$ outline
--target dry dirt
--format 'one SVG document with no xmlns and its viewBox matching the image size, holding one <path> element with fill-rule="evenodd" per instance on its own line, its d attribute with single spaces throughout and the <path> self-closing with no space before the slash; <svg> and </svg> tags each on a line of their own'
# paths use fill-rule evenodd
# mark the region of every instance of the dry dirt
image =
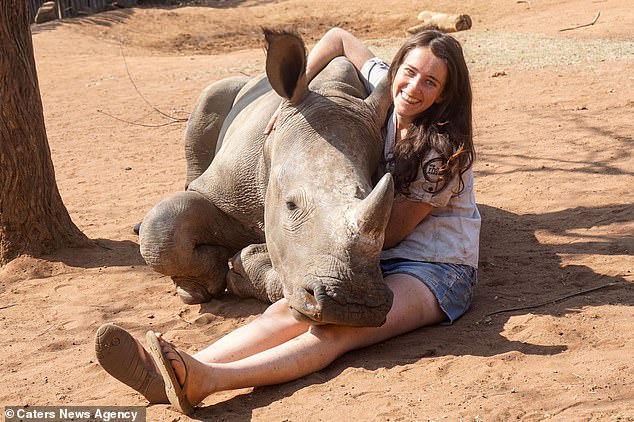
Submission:
<svg viewBox="0 0 634 422">
<path fill-rule="evenodd" d="M 472 30 L 454 34 L 463 43 L 473 76 L 477 157 L 475 166 L 477 199 L 483 218 L 479 287 L 472 310 L 453 326 L 426 328 L 344 356 L 325 370 L 284 385 L 216 394 L 207 399 L 193 419 L 232 421 L 403 421 L 426 420 L 473 421 L 634 421 L 634 411 L 634 141 L 634 17 L 630 0 L 381 1 L 348 2 L 327 0 L 210 1 L 222 7 L 149 8 L 125 9 L 31 27 L 49 140 L 59 190 L 74 222 L 99 245 L 91 250 L 65 250 L 43 258 L 21 257 L 0 270 L 0 353 L 3 363 L 1 405 L 144 405 L 144 399 L 106 374 L 95 361 L 92 336 L 103 322 L 115 322 L 141 337 L 148 328 L 160 331 L 185 350 L 196 350 L 257 316 L 266 306 L 258 302 L 225 297 L 201 306 L 186 306 L 176 297 L 170 279 L 150 271 L 143 263 L 132 227 L 158 200 L 183 188 L 185 165 L 181 141 L 184 123 L 172 123 L 154 110 L 185 118 L 201 89 L 214 80 L 239 73 L 253 75 L 264 69 L 259 26 L 293 27 L 306 37 L 309 47 L 332 24 L 348 28 L 370 43 L 378 54 L 388 60 L 421 9 L 470 14 L 474 23 Z M 148 421 L 188 420 L 164 404 L 148 407 Z M 600 11 L 596 24 L 567 31 L 560 30 L 591 22 Z"/>
</svg>

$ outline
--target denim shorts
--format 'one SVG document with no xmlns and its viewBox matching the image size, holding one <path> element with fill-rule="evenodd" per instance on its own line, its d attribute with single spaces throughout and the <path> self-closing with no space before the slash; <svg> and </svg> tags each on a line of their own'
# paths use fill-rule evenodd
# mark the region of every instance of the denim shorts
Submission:
<svg viewBox="0 0 634 422">
<path fill-rule="evenodd" d="M 423 282 L 435 296 L 441 309 L 448 316 L 443 324 L 451 324 L 467 311 L 471 303 L 477 278 L 477 269 L 467 265 L 444 263 L 423 262 L 400 259 L 381 260 L 381 269 L 384 277 L 395 274 L 408 274 Z"/>
</svg>

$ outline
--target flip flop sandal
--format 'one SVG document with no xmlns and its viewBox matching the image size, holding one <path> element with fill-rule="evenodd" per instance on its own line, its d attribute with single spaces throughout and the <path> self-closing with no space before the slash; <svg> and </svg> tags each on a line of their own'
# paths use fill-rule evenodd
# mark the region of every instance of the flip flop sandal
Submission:
<svg viewBox="0 0 634 422">
<path fill-rule="evenodd" d="M 163 377 L 165 385 L 165 392 L 170 402 L 177 410 L 186 415 L 190 414 L 195 410 L 187 399 L 185 389 L 187 385 L 188 369 L 185 361 L 175 347 L 168 343 L 178 355 L 183 363 L 186 372 L 184 386 L 181 386 L 170 362 L 162 351 L 160 341 L 154 332 L 148 330 L 146 337 L 150 353 L 154 359 Z"/>
<path fill-rule="evenodd" d="M 95 337 L 95 350 L 97 359 L 100 365 L 112 376 L 140 393 L 152 404 L 167 404 L 169 400 L 165 392 L 165 385 L 161 376 L 158 372 L 148 369 L 139 350 L 139 345 L 131 335 L 121 327 L 111 324 L 104 324 L 98 330 Z M 145 353 L 145 360 L 152 361 L 151 356 L 143 349 Z"/>
</svg>

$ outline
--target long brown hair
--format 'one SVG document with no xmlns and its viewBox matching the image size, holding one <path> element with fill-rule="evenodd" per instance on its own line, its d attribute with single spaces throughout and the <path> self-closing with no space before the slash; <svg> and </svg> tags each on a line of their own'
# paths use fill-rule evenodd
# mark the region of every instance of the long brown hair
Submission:
<svg viewBox="0 0 634 422">
<path fill-rule="evenodd" d="M 459 180 L 458 194 L 464 189 L 463 175 L 471 166 L 475 158 L 475 152 L 473 144 L 472 111 L 472 93 L 469 74 L 461 46 L 455 38 L 435 30 L 428 30 L 416 34 L 408 39 L 395 54 L 388 75 L 391 85 L 398 70 L 411 50 L 421 47 L 428 47 L 434 55 L 444 61 L 447 67 L 447 78 L 439 102 L 435 103 L 415 118 L 405 137 L 395 144 L 387 163 L 393 175 L 397 192 L 407 194 L 409 186 L 415 179 L 426 155 L 434 149 L 443 161 L 439 171 L 439 182 L 446 185 L 454 175 L 458 174 Z"/>
</svg>

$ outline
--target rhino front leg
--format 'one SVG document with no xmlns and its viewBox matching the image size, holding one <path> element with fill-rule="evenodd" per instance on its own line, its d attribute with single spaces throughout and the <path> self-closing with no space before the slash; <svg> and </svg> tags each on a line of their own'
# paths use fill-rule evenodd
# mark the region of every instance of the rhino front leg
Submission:
<svg viewBox="0 0 634 422">
<path fill-rule="evenodd" d="M 206 302 L 226 289 L 225 279 L 228 268 L 228 260 L 236 249 L 230 250 L 226 242 L 227 230 L 234 226 L 225 214 L 206 198 L 195 192 L 188 191 L 178 193 L 160 202 L 147 213 L 141 226 L 139 242 L 141 254 L 147 263 L 153 270 L 171 277 L 175 283 L 180 297 L 186 304 L 194 304 Z"/>
<path fill-rule="evenodd" d="M 265 243 L 250 245 L 234 255 L 229 264 L 230 269 L 227 275 L 227 287 L 228 291 L 242 297 L 252 297 L 264 301 L 275 302 L 283 297 L 283 288 L 278 276 L 272 266 L 267 247 Z"/>
<path fill-rule="evenodd" d="M 195 179 L 205 171 L 214 158 L 220 131 L 224 121 L 230 111 L 239 92 L 250 79 L 247 77 L 232 77 L 215 82 L 206 87 L 200 95 L 190 116 L 186 128 L 184 142 L 187 165 L 187 176 L 185 188 Z"/>
</svg>

